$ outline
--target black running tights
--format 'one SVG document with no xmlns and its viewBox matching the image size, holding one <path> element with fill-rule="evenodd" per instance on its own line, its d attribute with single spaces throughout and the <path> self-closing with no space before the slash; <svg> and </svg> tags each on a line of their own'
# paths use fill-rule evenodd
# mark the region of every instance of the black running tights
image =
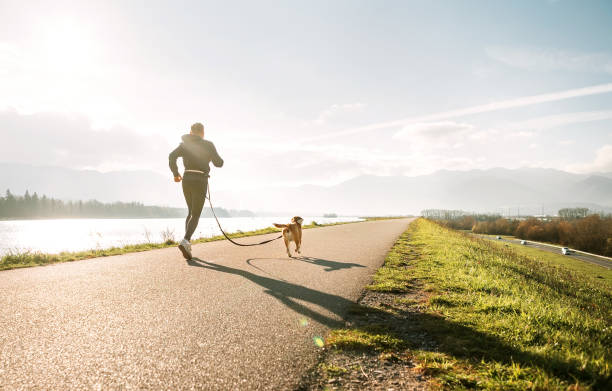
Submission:
<svg viewBox="0 0 612 391">
<path fill-rule="evenodd" d="M 204 181 L 200 180 L 195 181 L 191 180 L 183 180 L 182 187 L 188 209 L 188 213 L 185 224 L 185 234 L 184 238 L 189 241 L 196 229 L 199 221 L 200 216 L 204 206 L 207 189 L 207 180 Z"/>
</svg>

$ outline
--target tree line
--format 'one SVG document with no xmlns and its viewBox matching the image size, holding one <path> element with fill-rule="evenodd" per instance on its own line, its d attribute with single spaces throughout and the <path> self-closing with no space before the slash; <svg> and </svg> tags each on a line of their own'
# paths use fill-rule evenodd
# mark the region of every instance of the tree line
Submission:
<svg viewBox="0 0 612 391">
<path fill-rule="evenodd" d="M 612 217 L 603 217 L 597 214 L 592 214 L 582 218 L 564 219 L 558 219 L 547 221 L 531 218 L 522 221 L 514 220 L 496 221 L 492 223 L 476 223 L 473 229 L 474 233 L 506 234 L 515 236 L 521 239 L 554 243 L 584 251 L 595 253 L 607 256 L 612 256 Z"/>
<path fill-rule="evenodd" d="M 521 239 L 553 243 L 574 248 L 580 250 L 608 256 L 612 256 L 612 216 L 604 214 L 595 214 L 584 208 L 566 208 L 559 211 L 559 218 L 537 219 L 533 217 L 522 220 L 502 218 L 498 216 L 488 219 L 468 215 L 458 216 L 454 219 L 437 219 L 442 224 L 455 229 L 470 230 L 475 233 L 498 235 L 511 235 Z"/>
<path fill-rule="evenodd" d="M 103 203 L 95 200 L 83 201 L 65 201 L 49 197 L 45 195 L 39 196 L 35 191 L 32 195 L 27 191 L 22 195 L 16 195 L 7 190 L 4 196 L 0 198 L 0 219 L 26 219 L 49 218 L 155 218 L 185 217 L 185 212 L 183 208 L 177 208 L 154 206 L 149 206 L 136 202 L 123 202 Z"/>
<path fill-rule="evenodd" d="M 472 222 L 475 221 L 490 221 L 495 220 L 502 217 L 498 214 L 478 214 L 461 210 L 432 209 L 426 209 L 421 211 L 421 215 L 426 218 L 434 220 L 438 220 L 458 222 L 463 220 Z M 469 228 L 455 228 L 458 229 L 471 229 L 471 224 Z"/>
<path fill-rule="evenodd" d="M 55 218 L 174 218 L 186 216 L 186 208 L 163 207 L 157 206 L 149 206 L 136 202 L 123 202 L 103 203 L 96 200 L 82 201 L 65 201 L 49 197 L 45 195 L 39 196 L 35 191 L 32 195 L 27 189 L 24 195 L 16 195 L 7 189 L 5 195 L 0 197 L 0 219 L 32 219 Z M 217 217 L 255 217 L 254 213 L 248 210 L 237 210 L 214 207 Z M 211 208 L 206 208 L 201 217 L 205 218 L 212 217 Z"/>
</svg>

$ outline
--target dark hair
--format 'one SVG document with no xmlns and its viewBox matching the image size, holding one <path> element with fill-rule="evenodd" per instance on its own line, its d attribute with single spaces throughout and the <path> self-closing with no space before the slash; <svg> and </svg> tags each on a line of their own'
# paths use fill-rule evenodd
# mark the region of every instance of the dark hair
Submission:
<svg viewBox="0 0 612 391">
<path fill-rule="evenodd" d="M 204 131 L 204 127 L 202 123 L 198 122 L 195 122 L 191 127 L 191 132 L 194 133 L 203 133 Z"/>
</svg>

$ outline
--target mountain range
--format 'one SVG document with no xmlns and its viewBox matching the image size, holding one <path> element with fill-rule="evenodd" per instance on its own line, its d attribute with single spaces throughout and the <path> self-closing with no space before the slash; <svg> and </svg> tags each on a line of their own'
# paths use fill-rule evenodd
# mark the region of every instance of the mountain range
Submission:
<svg viewBox="0 0 612 391">
<path fill-rule="evenodd" d="M 245 208 L 279 214 L 319 215 L 332 212 L 345 215 L 369 215 L 418 214 L 422 209 L 431 208 L 459 209 L 478 212 L 496 212 L 504 215 L 554 213 L 562 207 L 586 207 L 597 211 L 612 212 L 612 173 L 576 174 L 554 169 L 534 168 L 506 169 L 502 167 L 482 170 L 456 171 L 444 170 L 422 176 L 359 176 L 332 186 L 305 185 L 296 187 L 266 187 L 258 189 L 241 189 L 239 183 L 234 191 L 225 191 L 215 194 L 215 206 Z M 166 176 L 150 171 L 101 172 L 53 167 L 38 167 L 0 162 L 0 189 L 10 189 L 13 193 L 22 194 L 26 189 L 62 199 L 96 199 L 103 202 L 120 201 L 136 201 L 151 205 L 183 206 L 182 194 Z"/>
<path fill-rule="evenodd" d="M 428 208 L 459 209 L 478 212 L 496 212 L 504 215 L 531 214 L 556 214 L 558 209 L 566 207 L 584 207 L 608 213 L 612 212 L 612 172 L 588 175 L 575 174 L 553 169 L 529 168 L 513 169 L 495 168 L 484 170 L 456 171 L 440 171 L 427 175 L 410 177 L 404 176 L 360 176 L 336 185 L 328 187 L 310 185 L 293 188 L 261 190 L 261 194 L 267 195 L 268 199 L 256 196 L 258 205 L 265 208 L 284 207 L 289 204 L 294 204 L 308 211 L 331 211 L 343 214 L 418 214 L 422 210 Z"/>
</svg>

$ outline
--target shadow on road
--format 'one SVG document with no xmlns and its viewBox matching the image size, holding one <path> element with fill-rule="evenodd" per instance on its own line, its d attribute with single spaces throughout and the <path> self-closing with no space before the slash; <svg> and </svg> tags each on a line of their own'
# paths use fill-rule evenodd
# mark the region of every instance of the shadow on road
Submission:
<svg viewBox="0 0 612 391">
<path fill-rule="evenodd" d="M 356 267 L 363 268 L 366 266 L 359 264 L 353 263 L 349 263 L 333 261 L 317 258 L 300 256 L 293 259 L 303 262 L 309 263 L 320 266 L 325 267 L 324 271 L 328 272 L 338 270 L 351 268 Z"/>
<path fill-rule="evenodd" d="M 187 261 L 190 266 L 201 267 L 220 272 L 232 274 L 241 276 L 264 288 L 266 293 L 274 297 L 291 309 L 307 317 L 331 328 L 341 327 L 347 309 L 355 303 L 343 297 L 319 291 L 285 281 L 259 275 L 243 270 L 217 264 L 196 258 L 193 258 Z M 320 313 L 296 301 L 297 300 L 306 301 L 325 309 L 338 317 L 337 318 Z"/>
<path fill-rule="evenodd" d="M 279 261 L 286 262 L 298 261 L 308 263 L 315 265 L 324 267 L 326 272 L 352 268 L 354 267 L 363 268 L 366 266 L 360 264 L 344 262 L 333 261 L 324 259 L 311 257 L 300 256 L 296 257 L 284 259 L 278 259 Z M 252 261 L 261 260 L 269 260 L 272 258 L 251 258 L 246 261 L 246 263 L 255 268 L 265 273 L 267 273 L 262 269 L 254 265 Z"/>
</svg>

